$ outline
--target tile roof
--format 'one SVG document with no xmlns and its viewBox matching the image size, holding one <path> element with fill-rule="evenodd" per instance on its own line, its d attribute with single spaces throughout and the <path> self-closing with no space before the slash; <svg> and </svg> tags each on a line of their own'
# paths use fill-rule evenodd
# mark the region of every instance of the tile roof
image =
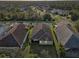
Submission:
<svg viewBox="0 0 79 59">
<path fill-rule="evenodd" d="M 19 46 L 14 37 L 10 34 L 8 35 L 7 35 L 0 40 L 0 47 L 18 47 Z"/>
<path fill-rule="evenodd" d="M 58 23 L 57 27 L 56 27 L 56 35 L 57 35 L 58 40 L 63 46 L 67 48 L 71 48 L 72 47 L 72 48 L 75 48 L 76 47 L 77 48 L 79 48 L 76 44 L 79 43 L 79 39 L 78 36 L 76 35 L 76 33 L 74 33 L 67 25 L 70 23 L 65 21 L 65 20 L 61 21 L 60 23 Z M 78 42 L 76 42 L 77 40 Z M 75 43 L 75 44 L 74 43 Z M 72 46 L 71 45 L 72 45 Z M 74 45 L 75 45 L 75 46 Z M 71 47 L 70 46 L 71 46 Z"/>
<path fill-rule="evenodd" d="M 71 36 L 72 36 L 73 32 L 69 29 L 68 28 L 66 25 L 61 24 L 57 26 L 59 27 L 56 28 L 56 34 L 58 39 L 63 45 L 68 41 Z"/>
<path fill-rule="evenodd" d="M 34 41 L 45 40 L 50 41 L 52 38 L 51 33 L 49 28 L 50 28 L 48 25 L 43 23 L 43 24 L 40 23 L 33 28 L 32 37 L 33 42 Z"/>
<path fill-rule="evenodd" d="M 77 37 L 77 36 L 73 34 L 69 39 L 64 46 L 66 47 L 64 48 L 73 48 L 71 49 L 75 48 L 79 48 L 79 37 Z"/>
<path fill-rule="evenodd" d="M 38 24 L 34 24 L 36 25 L 34 26 L 32 35 L 34 35 L 38 32 L 43 29 L 43 30 L 47 28 L 49 28 L 49 26 L 47 24 L 43 23 L 36 23 Z"/>
<path fill-rule="evenodd" d="M 26 32 L 25 25 L 24 24 L 17 24 L 12 27 L 5 35 L 2 36 L 2 37 L 0 37 L 0 42 L 3 42 L 1 44 L 3 44 L 6 45 L 10 43 L 10 46 L 12 46 L 11 44 L 13 43 L 13 45 L 15 45 L 13 42 L 15 41 L 17 44 L 16 46 L 18 45 L 20 47 L 23 44 L 24 39 L 27 33 L 27 31 Z M 10 41 L 15 40 L 14 41 L 10 43 Z M 8 43 L 6 44 L 6 43 Z M 0 46 L 1 46 L 1 45 Z"/>
</svg>

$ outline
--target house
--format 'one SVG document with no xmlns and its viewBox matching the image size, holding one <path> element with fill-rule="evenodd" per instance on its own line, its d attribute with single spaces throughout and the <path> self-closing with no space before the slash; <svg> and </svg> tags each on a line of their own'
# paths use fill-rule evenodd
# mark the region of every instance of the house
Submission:
<svg viewBox="0 0 79 59">
<path fill-rule="evenodd" d="M 11 27 L 9 30 L 4 32 L 3 35 L 0 35 L 0 47 L 9 47 L 7 48 L 12 47 L 17 47 L 22 48 L 23 46 L 23 44 L 27 38 L 27 36 L 28 34 L 24 24 L 18 23 L 16 24 L 15 24 L 12 26 Z"/>
<path fill-rule="evenodd" d="M 61 21 L 61 22 L 57 24 L 56 31 L 57 38 L 58 40 L 65 49 L 67 54 L 66 53 L 67 57 L 69 54 L 69 57 L 78 57 L 79 55 L 79 35 L 71 29 L 71 26 L 69 26 L 69 22 L 68 22 L 64 20 Z"/>
<path fill-rule="evenodd" d="M 41 23 L 39 23 L 35 25 L 33 29 L 32 36 L 32 42 L 34 43 L 38 43 L 40 45 L 52 45 L 53 43 L 52 37 L 51 33 L 50 28 L 47 24 Z"/>
</svg>

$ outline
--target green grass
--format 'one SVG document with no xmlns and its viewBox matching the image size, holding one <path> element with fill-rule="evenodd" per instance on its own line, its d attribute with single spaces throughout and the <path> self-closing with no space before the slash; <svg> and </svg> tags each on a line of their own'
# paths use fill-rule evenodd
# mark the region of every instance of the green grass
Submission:
<svg viewBox="0 0 79 59">
<path fill-rule="evenodd" d="M 60 45 L 57 40 L 55 33 L 55 29 L 52 24 L 51 28 L 51 32 L 53 37 L 53 39 L 56 49 L 58 57 L 60 57 L 60 51 L 59 48 L 60 50 Z"/>
<path fill-rule="evenodd" d="M 23 57 L 26 58 L 33 58 L 37 56 L 37 55 L 31 52 L 30 45 L 28 45 L 22 53 Z"/>
<path fill-rule="evenodd" d="M 37 57 L 37 54 L 36 54 L 31 51 L 31 47 L 30 43 L 31 43 L 32 32 L 33 28 L 29 29 L 28 33 L 29 31 L 28 39 L 29 39 L 28 43 L 27 43 L 25 48 L 23 52 L 22 50 L 22 53 L 21 53 L 24 58 L 32 58 Z"/>
<path fill-rule="evenodd" d="M 38 57 L 43 58 L 56 58 L 57 56 L 55 48 L 53 45 L 49 45 L 51 46 L 47 45 L 45 46 L 37 44 L 31 44 L 31 51 L 36 54 L 37 54 Z"/>
<path fill-rule="evenodd" d="M 30 40 L 32 36 L 32 32 L 33 28 L 32 28 L 30 29 L 29 30 L 29 38 Z"/>
<path fill-rule="evenodd" d="M 62 16 L 58 15 L 54 15 L 55 23 L 57 23 L 61 21 L 62 20 Z"/>
</svg>

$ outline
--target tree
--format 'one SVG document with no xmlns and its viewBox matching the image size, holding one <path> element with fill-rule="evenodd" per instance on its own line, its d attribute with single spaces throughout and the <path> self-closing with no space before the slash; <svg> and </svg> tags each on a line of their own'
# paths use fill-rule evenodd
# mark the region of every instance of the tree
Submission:
<svg viewBox="0 0 79 59">
<path fill-rule="evenodd" d="M 4 15 L 1 11 L 0 15 L 0 19 L 3 20 L 4 20 Z"/>
<path fill-rule="evenodd" d="M 0 58 L 9 58 L 10 56 L 5 55 L 7 54 L 2 53 L 1 55 L 0 53 Z"/>
<path fill-rule="evenodd" d="M 75 26 L 78 32 L 79 32 L 79 19 L 75 24 Z"/>
<path fill-rule="evenodd" d="M 70 12 L 71 18 L 72 19 L 70 20 L 75 21 L 79 19 L 79 15 L 78 10 L 73 10 Z"/>
<path fill-rule="evenodd" d="M 51 18 L 50 14 L 46 13 L 43 17 L 44 17 L 44 21 L 51 21 L 52 18 Z"/>
</svg>

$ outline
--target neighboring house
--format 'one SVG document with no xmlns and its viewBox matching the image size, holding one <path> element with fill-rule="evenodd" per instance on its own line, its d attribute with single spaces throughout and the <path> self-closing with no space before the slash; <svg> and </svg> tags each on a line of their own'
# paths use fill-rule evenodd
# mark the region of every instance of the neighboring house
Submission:
<svg viewBox="0 0 79 59">
<path fill-rule="evenodd" d="M 3 33 L 3 35 L 0 35 L 0 47 L 5 47 L 3 48 L 7 47 L 9 48 L 10 47 L 17 47 L 22 48 L 23 46 L 23 44 L 27 38 L 27 36 L 28 34 L 24 24 L 23 24 L 18 23 L 14 25 L 9 29 L 11 30 L 7 30 L 9 31 Z"/>
<path fill-rule="evenodd" d="M 41 45 L 53 45 L 53 41 L 50 29 L 50 27 L 46 24 L 39 23 L 35 25 L 33 29 L 32 36 L 32 41 L 33 43 L 37 43 Z"/>
<path fill-rule="evenodd" d="M 66 52 L 68 52 L 67 56 L 69 54 L 70 57 L 72 57 L 73 54 L 73 57 L 78 57 L 79 56 L 79 51 L 78 50 L 79 50 L 79 35 L 76 34 L 73 30 L 71 30 L 71 26 L 70 27 L 68 25 L 70 24 L 64 20 L 59 23 L 58 24 L 56 28 L 56 35 L 57 35 L 58 40 L 63 46 L 65 48 Z M 70 53 L 70 54 L 69 53 Z M 78 55 L 78 56 L 77 55 Z"/>
<path fill-rule="evenodd" d="M 69 14 L 68 10 L 57 9 L 53 9 L 49 11 L 54 14 L 55 13 L 59 14 L 60 15 L 68 15 Z"/>
</svg>

